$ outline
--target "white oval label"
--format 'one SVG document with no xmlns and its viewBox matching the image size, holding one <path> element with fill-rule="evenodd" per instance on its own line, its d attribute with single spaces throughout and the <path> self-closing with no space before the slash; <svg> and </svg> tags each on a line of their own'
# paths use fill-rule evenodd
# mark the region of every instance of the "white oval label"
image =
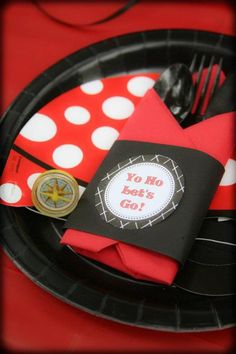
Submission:
<svg viewBox="0 0 236 354">
<path fill-rule="evenodd" d="M 119 164 L 106 174 L 106 175 L 100 182 L 95 195 L 95 199 L 96 207 L 101 217 L 107 222 L 117 227 L 132 229 L 137 229 L 147 227 L 162 221 L 176 209 L 181 198 L 184 192 L 184 180 L 182 172 L 177 164 L 171 159 L 165 156 L 159 155 L 141 155 L 129 159 Z"/>
</svg>

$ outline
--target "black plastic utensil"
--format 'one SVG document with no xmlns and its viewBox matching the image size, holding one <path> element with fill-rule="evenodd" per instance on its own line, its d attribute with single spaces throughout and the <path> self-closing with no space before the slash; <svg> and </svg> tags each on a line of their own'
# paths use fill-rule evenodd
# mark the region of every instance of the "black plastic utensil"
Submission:
<svg viewBox="0 0 236 354">
<path fill-rule="evenodd" d="M 192 74 L 189 69 L 185 64 L 179 63 L 170 65 L 166 70 L 164 70 L 155 84 L 154 87 L 155 90 L 163 101 L 167 106 L 180 124 L 184 121 L 191 109 L 193 102 L 193 87 Z"/>
</svg>

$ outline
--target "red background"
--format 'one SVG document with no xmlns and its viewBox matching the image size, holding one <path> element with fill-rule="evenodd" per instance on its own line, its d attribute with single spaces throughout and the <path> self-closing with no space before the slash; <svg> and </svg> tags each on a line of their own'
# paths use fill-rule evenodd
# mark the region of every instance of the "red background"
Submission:
<svg viewBox="0 0 236 354">
<path fill-rule="evenodd" d="M 4 348 L 12 352 L 47 352 L 52 351 L 59 352 L 122 352 L 185 353 L 233 353 L 235 328 L 215 332 L 201 333 L 172 333 L 148 330 L 123 325 L 92 316 L 63 303 L 38 287 L 21 273 L 13 264 L 6 255 L 2 254 L 2 344 Z M 91 43 L 113 36 L 141 30 L 165 28 L 183 28 L 209 30 L 226 34 L 235 34 L 233 5 L 226 1 L 148 1 L 142 0 L 124 14 L 113 20 L 97 26 L 80 28 L 73 28 L 64 26 L 49 19 L 30 1 L 7 1 L 2 8 L 2 45 L 3 49 L 2 60 L 3 67 L 2 74 L 2 109 L 4 110 L 28 83 L 49 66 L 69 54 Z M 86 23 L 95 21 L 110 14 L 127 1 L 89 1 L 65 2 L 41 1 L 42 6 L 49 12 L 62 20 L 74 23 Z"/>
</svg>

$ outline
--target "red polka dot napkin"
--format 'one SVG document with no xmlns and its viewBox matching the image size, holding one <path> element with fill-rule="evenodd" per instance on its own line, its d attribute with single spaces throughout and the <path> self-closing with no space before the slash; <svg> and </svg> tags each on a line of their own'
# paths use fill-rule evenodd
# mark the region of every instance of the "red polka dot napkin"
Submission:
<svg viewBox="0 0 236 354">
<path fill-rule="evenodd" d="M 7 161 L 1 180 L 2 186 L 1 191 L 3 204 L 17 206 L 23 206 L 32 205 L 31 194 L 32 185 L 39 173 L 52 168 L 65 170 L 76 178 L 80 184 L 85 187 L 90 180 L 118 136 L 120 131 L 134 110 L 144 92 L 153 85 L 159 74 L 153 73 L 142 75 L 130 75 L 93 81 L 75 88 L 59 96 L 40 109 L 27 123 L 20 132 L 15 141 Z"/>
</svg>

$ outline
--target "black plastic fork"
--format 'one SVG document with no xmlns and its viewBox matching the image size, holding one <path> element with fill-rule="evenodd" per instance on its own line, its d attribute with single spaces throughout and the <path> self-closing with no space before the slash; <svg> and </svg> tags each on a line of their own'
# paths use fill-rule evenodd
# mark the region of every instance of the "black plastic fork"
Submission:
<svg viewBox="0 0 236 354">
<path fill-rule="evenodd" d="M 223 58 L 221 57 L 217 59 L 215 56 L 211 56 L 209 60 L 207 60 L 207 56 L 205 54 L 201 55 L 200 60 L 198 59 L 200 55 L 195 54 L 190 65 L 190 70 L 193 74 L 196 71 L 197 75 L 193 90 L 194 90 L 192 106 L 191 112 L 189 117 L 187 120 L 187 125 L 193 124 L 198 122 L 202 120 L 209 104 L 214 96 L 219 86 L 221 70 L 222 70 Z M 218 64 L 217 71 L 214 77 L 214 81 L 209 95 L 207 94 L 208 92 L 213 73 L 213 68 L 215 64 Z M 203 73 L 205 68 L 207 68 L 207 72 L 205 78 L 203 78 Z"/>
</svg>

